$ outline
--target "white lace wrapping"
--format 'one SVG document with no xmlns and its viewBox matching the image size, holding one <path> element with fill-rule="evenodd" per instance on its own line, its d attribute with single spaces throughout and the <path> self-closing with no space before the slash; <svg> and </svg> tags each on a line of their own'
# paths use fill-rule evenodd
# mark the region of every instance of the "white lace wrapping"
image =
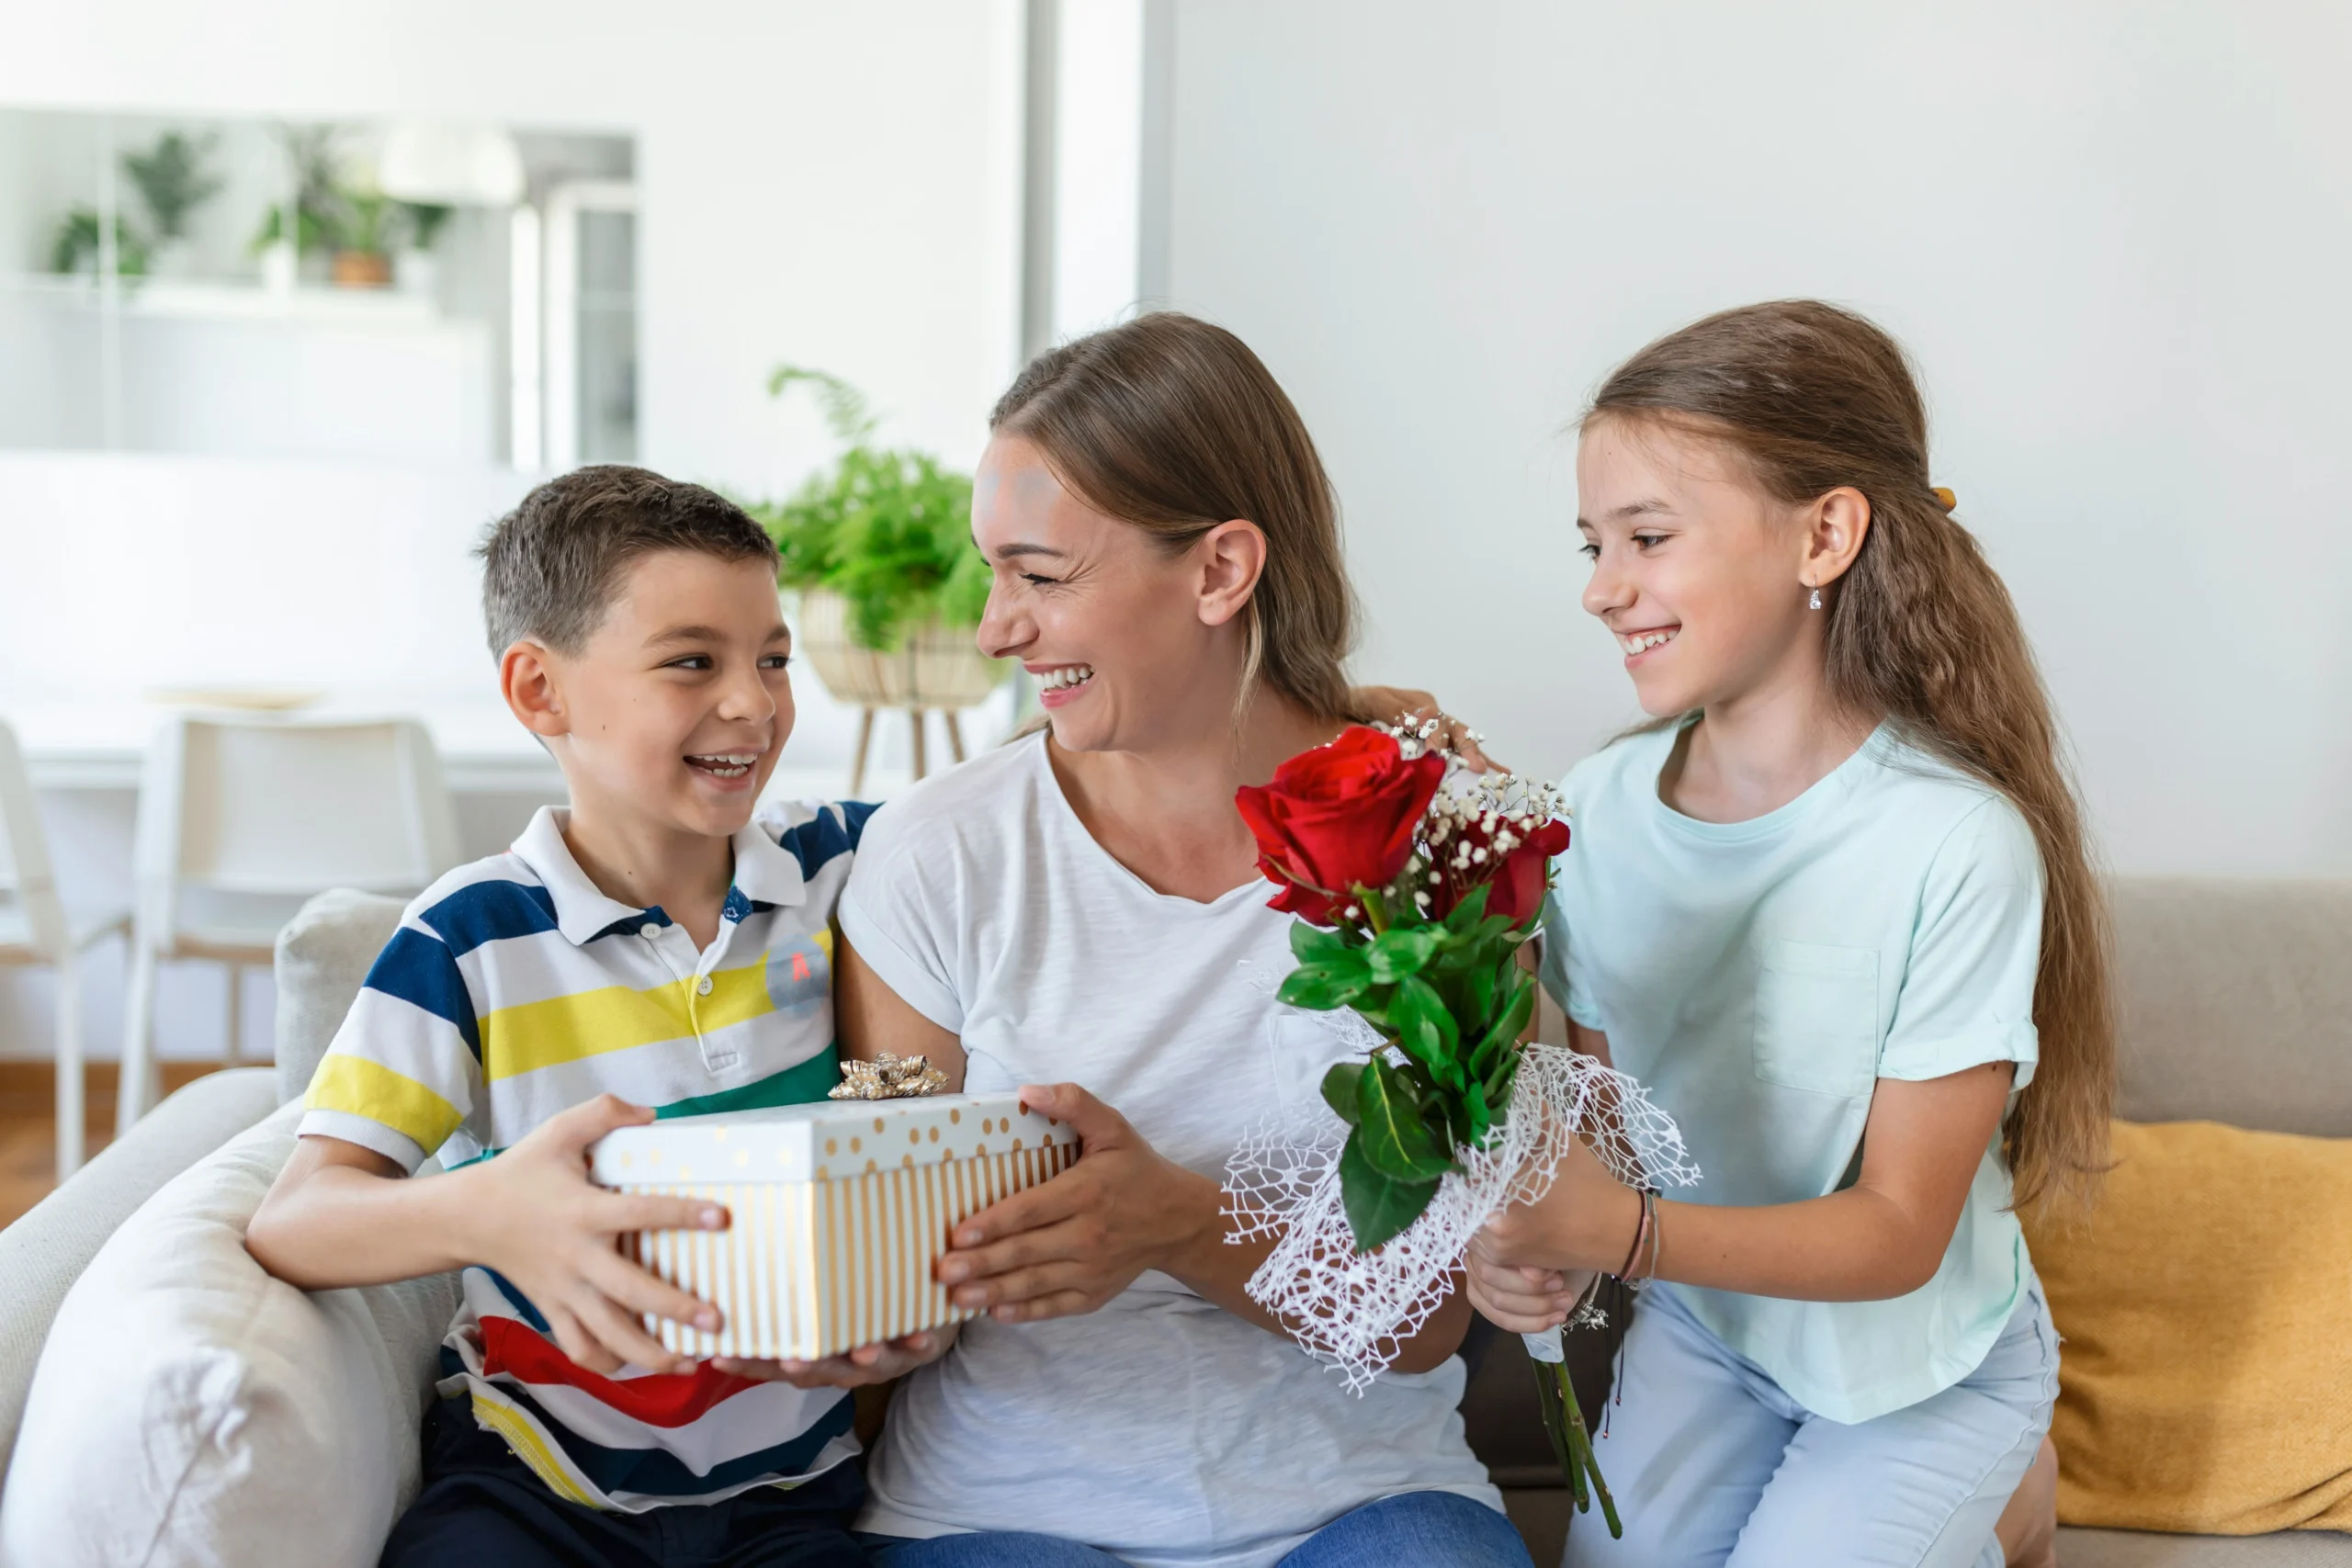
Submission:
<svg viewBox="0 0 2352 1568">
<path fill-rule="evenodd" d="M 1464 1155 L 1463 1172 L 1446 1174 L 1427 1210 L 1407 1229 L 1372 1254 L 1358 1254 L 1343 1207 L 1338 1159 L 1349 1128 L 1326 1107 L 1307 1136 L 1269 1125 L 1244 1141 L 1227 1163 L 1228 1241 L 1275 1237 L 1274 1249 L 1246 1284 L 1250 1298 L 1292 1325 L 1309 1353 L 1340 1368 L 1352 1392 L 1361 1393 L 1442 1303 L 1470 1241 L 1487 1216 L 1511 1202 L 1533 1201 L 1548 1190 L 1572 1135 L 1584 1134 L 1616 1178 L 1633 1186 L 1680 1186 L 1698 1180 L 1678 1127 L 1634 1079 L 1565 1048 L 1533 1045 L 1523 1050 L 1506 1117 L 1486 1147 Z M 1359 1016 L 1343 1010 L 1328 1016 L 1368 1050 L 1385 1043 Z"/>
</svg>

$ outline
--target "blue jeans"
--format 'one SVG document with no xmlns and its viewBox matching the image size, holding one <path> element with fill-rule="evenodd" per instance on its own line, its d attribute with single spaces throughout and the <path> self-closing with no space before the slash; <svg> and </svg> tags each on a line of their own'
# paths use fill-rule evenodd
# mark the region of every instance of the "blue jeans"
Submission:
<svg viewBox="0 0 2352 1568">
<path fill-rule="evenodd" d="M 1532 1568 L 1525 1545 L 1504 1515 L 1472 1499 L 1449 1493 L 1423 1491 L 1396 1495 L 1357 1508 L 1323 1528 L 1281 1560 L 1281 1568 Z M 1121 1560 L 1095 1548 L 1049 1536 L 1024 1532 L 980 1532 L 918 1540 L 870 1535 L 864 1537 L 876 1568 L 1120 1568 Z"/>
<path fill-rule="evenodd" d="M 1593 1515 L 1576 1519 L 1562 1568 L 2002 1568 L 1995 1525 L 2048 1431 L 2057 1390 L 2058 1342 L 2038 1280 L 2030 1277 L 2021 1301 L 1982 1363 L 1958 1383 L 1914 1405 L 1852 1426 L 1820 1418 L 1795 1403 L 1765 1372 L 1722 1344 L 1666 1286 L 1645 1293 L 1626 1337 L 1623 1404 L 1613 1405 L 1597 1456 L 1624 1519 L 1625 1538 L 1613 1541 Z"/>
</svg>

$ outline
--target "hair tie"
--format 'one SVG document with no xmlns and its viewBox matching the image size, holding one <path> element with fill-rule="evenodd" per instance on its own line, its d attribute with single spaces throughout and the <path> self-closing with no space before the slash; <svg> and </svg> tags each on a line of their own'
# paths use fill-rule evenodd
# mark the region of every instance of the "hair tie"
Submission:
<svg viewBox="0 0 2352 1568">
<path fill-rule="evenodd" d="M 1931 487 L 1931 492 L 1943 511 L 1948 513 L 1951 513 L 1956 509 L 1957 498 L 1955 491 L 1948 488 L 1940 487 Z"/>
</svg>

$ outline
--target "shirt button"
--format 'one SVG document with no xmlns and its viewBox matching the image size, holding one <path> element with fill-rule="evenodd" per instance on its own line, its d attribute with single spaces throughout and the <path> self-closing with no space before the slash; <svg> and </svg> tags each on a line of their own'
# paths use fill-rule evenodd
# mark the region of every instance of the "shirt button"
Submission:
<svg viewBox="0 0 2352 1568">
<path fill-rule="evenodd" d="M 705 976 L 700 980 L 697 987 L 697 995 L 707 996 L 711 994 L 714 988 L 714 981 L 710 976 Z"/>
<path fill-rule="evenodd" d="M 660 928 L 654 924 L 649 922 L 641 927 L 639 933 L 642 937 L 649 940 L 656 937 Z"/>
</svg>

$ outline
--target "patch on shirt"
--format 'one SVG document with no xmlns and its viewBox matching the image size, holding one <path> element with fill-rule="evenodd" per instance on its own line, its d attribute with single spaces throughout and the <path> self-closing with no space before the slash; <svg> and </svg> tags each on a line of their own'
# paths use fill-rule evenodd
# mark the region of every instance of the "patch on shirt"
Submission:
<svg viewBox="0 0 2352 1568">
<path fill-rule="evenodd" d="M 767 956 L 765 973 L 766 987 L 773 1005 L 778 1013 L 806 1015 L 827 1002 L 830 992 L 830 961 L 823 946 L 805 934 L 773 947 Z"/>
</svg>

